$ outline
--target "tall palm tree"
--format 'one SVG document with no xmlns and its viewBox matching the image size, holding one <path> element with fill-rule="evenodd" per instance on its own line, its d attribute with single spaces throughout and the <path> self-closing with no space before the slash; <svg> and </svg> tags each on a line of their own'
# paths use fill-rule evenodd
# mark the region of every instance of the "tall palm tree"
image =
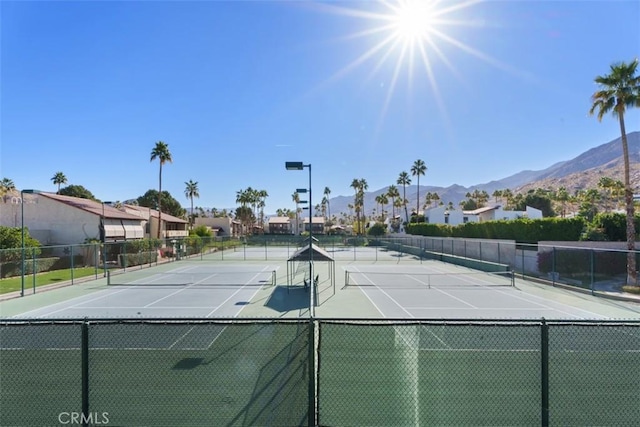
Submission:
<svg viewBox="0 0 640 427">
<path fill-rule="evenodd" d="M 366 223 L 367 218 L 364 203 L 365 191 L 369 189 L 366 179 L 362 178 L 359 181 L 360 203 L 362 211 L 363 221 Z"/>
<path fill-rule="evenodd" d="M 160 239 L 161 237 L 162 220 L 161 217 L 162 213 L 161 208 L 162 180 L 162 168 L 164 164 L 168 162 L 172 164 L 172 156 L 169 150 L 168 144 L 162 141 L 158 141 L 154 147 L 151 152 L 150 161 L 152 162 L 158 158 L 160 166 L 159 169 L 159 181 L 158 200 L 157 204 L 159 216 L 158 221 L 158 225 L 157 238 Z"/>
<path fill-rule="evenodd" d="M 412 166 L 410 171 L 413 176 L 417 176 L 417 192 L 416 211 L 416 215 L 420 214 L 419 213 L 419 209 L 420 199 L 419 195 L 420 177 L 421 175 L 425 175 L 427 168 L 423 160 L 417 159 Z"/>
<path fill-rule="evenodd" d="M 325 187 L 323 193 L 326 200 L 327 208 L 327 217 L 330 218 L 331 216 L 330 209 L 330 205 L 329 196 L 331 192 L 330 188 L 329 187 Z"/>
<path fill-rule="evenodd" d="M 56 172 L 54 176 L 50 179 L 53 181 L 53 184 L 58 186 L 57 194 L 59 194 L 61 184 L 65 184 L 67 183 L 67 179 L 64 173 L 62 172 Z"/>
<path fill-rule="evenodd" d="M 295 205 L 295 230 L 296 234 L 299 234 L 299 204 L 300 200 L 299 193 L 295 192 L 292 195 L 292 200 L 294 201 Z"/>
<path fill-rule="evenodd" d="M 628 146 L 624 117 L 627 108 L 640 107 L 640 76 L 637 75 L 638 59 L 628 63 L 623 62 L 611 64 L 610 69 L 610 74 L 595 77 L 595 82 L 601 88 L 591 96 L 593 103 L 589 111 L 590 116 L 597 112 L 597 118 L 599 122 L 606 114 L 611 113 L 618 118 L 620 128 L 624 163 L 624 179 L 626 212 L 627 252 L 627 284 L 636 284 L 635 235 L 633 193 L 630 180 L 630 170 Z"/>
<path fill-rule="evenodd" d="M 395 204 L 396 198 L 400 197 L 399 196 L 399 192 L 396 186 L 394 185 L 390 185 L 387 190 L 387 196 L 392 199 L 391 200 L 392 210 L 392 216 L 394 220 L 395 218 L 395 212 L 396 202 Z"/>
<path fill-rule="evenodd" d="M 257 195 L 259 199 L 258 204 L 260 208 L 260 218 L 262 230 L 263 235 L 264 233 L 264 208 L 266 205 L 266 198 L 268 197 L 268 193 L 265 189 L 257 191 Z"/>
<path fill-rule="evenodd" d="M 403 202 L 405 213 L 405 220 L 407 223 L 409 222 L 407 206 L 406 191 L 406 185 L 410 185 L 411 183 L 411 179 L 406 171 L 404 171 L 399 174 L 399 176 L 397 180 L 397 184 L 403 186 Z"/>
<path fill-rule="evenodd" d="M 191 205 L 190 226 L 192 230 L 195 217 L 193 203 L 193 197 L 199 198 L 199 194 L 198 183 L 191 180 L 187 181 L 189 182 L 185 182 L 186 187 L 185 188 L 185 196 L 191 201 Z"/>
<path fill-rule="evenodd" d="M 360 181 L 356 178 L 354 178 L 350 186 L 354 189 L 355 193 L 354 202 L 354 206 L 356 217 L 356 221 L 357 227 L 356 234 L 360 234 L 360 211 L 361 207 L 360 198 Z"/>
</svg>

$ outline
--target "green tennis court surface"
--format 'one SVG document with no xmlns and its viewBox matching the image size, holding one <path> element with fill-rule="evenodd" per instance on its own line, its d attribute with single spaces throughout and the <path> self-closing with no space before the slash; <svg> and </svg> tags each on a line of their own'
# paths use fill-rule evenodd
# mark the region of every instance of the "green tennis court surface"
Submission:
<svg viewBox="0 0 640 427">
<path fill-rule="evenodd" d="M 308 389 L 308 323 L 262 323 L 241 324 L 120 324 L 89 325 L 88 379 L 90 412 L 108 413 L 109 425 L 150 426 L 270 425 L 277 426 L 305 424 L 307 419 Z M 80 325 L 62 325 L 10 326 L 2 328 L 2 384 L 0 425 L 27 425 L 32 426 L 59 425 L 59 413 L 81 411 L 81 372 Z"/>
</svg>

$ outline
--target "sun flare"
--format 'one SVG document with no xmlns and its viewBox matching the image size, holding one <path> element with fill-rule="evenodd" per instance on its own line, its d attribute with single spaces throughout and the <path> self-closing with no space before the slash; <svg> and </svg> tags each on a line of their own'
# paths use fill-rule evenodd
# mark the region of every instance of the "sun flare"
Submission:
<svg viewBox="0 0 640 427">
<path fill-rule="evenodd" d="M 435 17 L 433 11 L 433 7 L 434 3 L 422 1 L 407 1 L 399 5 L 395 10 L 395 16 L 392 15 L 392 21 L 397 36 L 408 42 L 413 43 L 429 35 L 433 28 L 435 21 Z"/>
</svg>

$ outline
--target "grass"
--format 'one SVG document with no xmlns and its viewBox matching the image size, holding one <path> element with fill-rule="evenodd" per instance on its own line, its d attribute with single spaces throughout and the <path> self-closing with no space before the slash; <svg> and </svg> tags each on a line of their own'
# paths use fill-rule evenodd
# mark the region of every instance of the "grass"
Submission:
<svg viewBox="0 0 640 427">
<path fill-rule="evenodd" d="M 72 280 L 72 269 L 66 269 L 64 270 L 57 270 L 36 274 L 36 287 L 59 283 Z M 3 294 L 21 290 L 22 284 L 22 277 L 20 276 L 0 279 L 0 294 Z M 95 275 L 97 270 L 99 275 L 102 271 L 102 270 L 91 267 L 83 267 L 73 269 L 73 278 L 76 279 Z M 30 274 L 25 276 L 25 287 L 32 288 L 34 276 Z"/>
</svg>

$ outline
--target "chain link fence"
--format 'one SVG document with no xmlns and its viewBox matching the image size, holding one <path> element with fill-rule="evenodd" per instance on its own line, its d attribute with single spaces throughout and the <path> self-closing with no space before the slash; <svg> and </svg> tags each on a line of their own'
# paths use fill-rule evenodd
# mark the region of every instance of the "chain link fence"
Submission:
<svg viewBox="0 0 640 427">
<path fill-rule="evenodd" d="M 640 369 L 640 321 L 553 321 L 451 320 L 291 319 L 29 320 L 0 320 L 0 425 L 41 426 L 68 424 L 101 425 L 269 426 L 322 425 L 414 426 L 419 425 L 466 426 L 598 425 L 635 426 L 640 418 Z"/>
</svg>

